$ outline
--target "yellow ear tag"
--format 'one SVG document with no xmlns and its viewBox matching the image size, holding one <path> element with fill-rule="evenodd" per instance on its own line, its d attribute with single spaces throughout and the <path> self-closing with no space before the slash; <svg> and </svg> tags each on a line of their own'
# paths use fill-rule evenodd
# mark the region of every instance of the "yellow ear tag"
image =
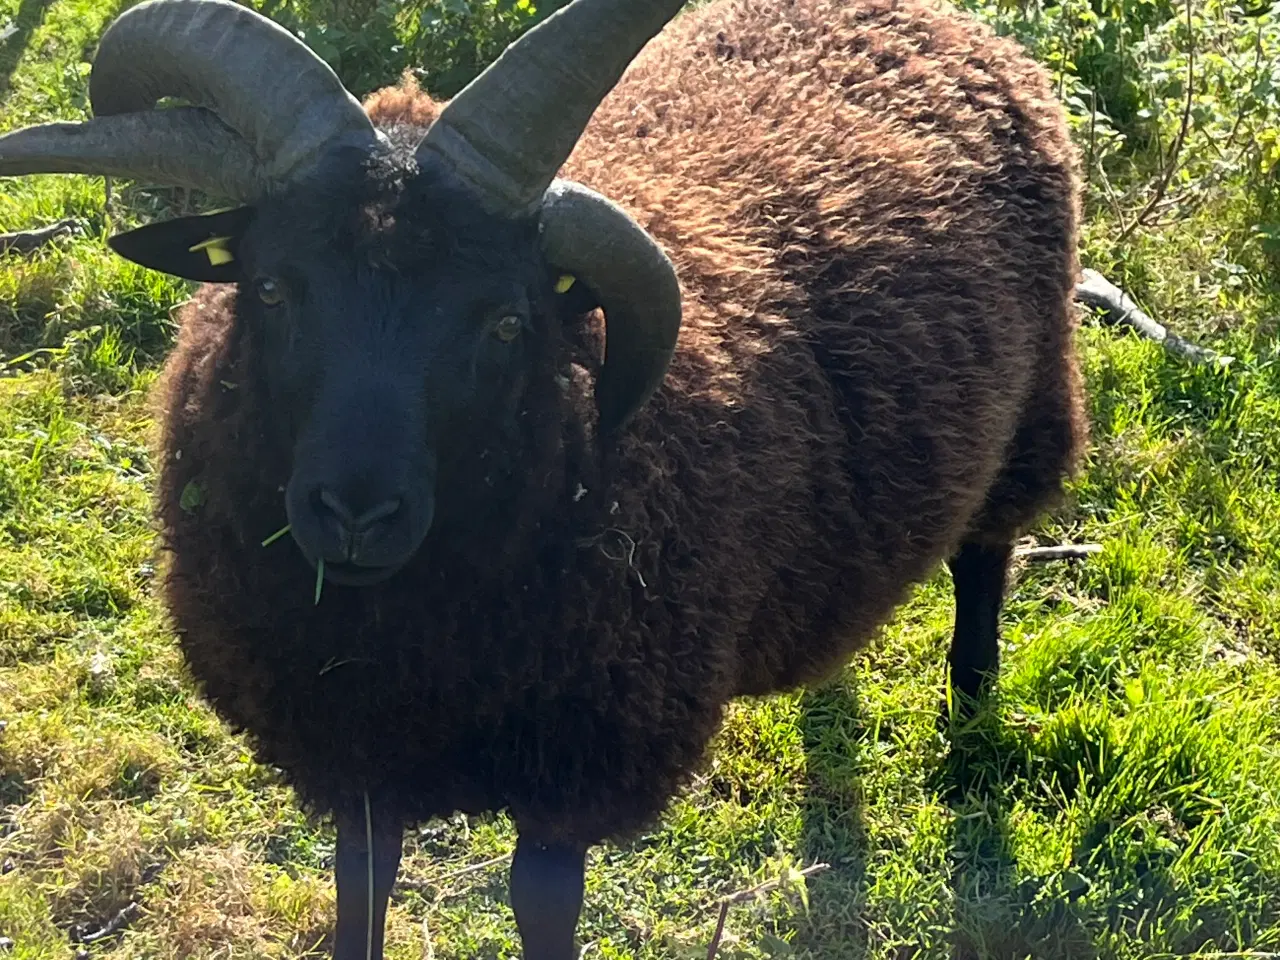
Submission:
<svg viewBox="0 0 1280 960">
<path fill-rule="evenodd" d="M 560 277 L 557 281 L 554 288 L 557 294 L 561 294 L 565 293 L 572 287 L 575 282 L 576 278 L 568 273 Z"/>
<path fill-rule="evenodd" d="M 203 250 L 208 257 L 211 264 L 215 266 L 233 262 L 235 258 L 225 245 L 231 238 L 227 236 L 210 238 L 190 247 L 188 252 Z"/>
</svg>

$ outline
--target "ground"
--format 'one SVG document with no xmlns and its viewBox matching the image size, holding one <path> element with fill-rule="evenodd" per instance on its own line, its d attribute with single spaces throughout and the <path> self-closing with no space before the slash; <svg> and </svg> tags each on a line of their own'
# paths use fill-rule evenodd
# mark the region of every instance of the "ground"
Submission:
<svg viewBox="0 0 1280 960">
<path fill-rule="evenodd" d="M 1145 198 L 1090 205 L 1084 259 L 1142 296 L 1145 307 L 1188 337 L 1234 358 L 1227 366 L 1194 366 L 1133 335 L 1089 321 L 1081 332 L 1094 434 L 1087 468 L 1065 505 L 1033 532 L 1036 543 L 1098 542 L 1104 551 L 1081 562 L 1017 565 L 1005 614 L 1005 671 L 994 710 L 969 731 L 958 759 L 933 721 L 953 609 L 945 569 L 920 588 L 877 642 L 826 688 L 734 706 L 707 772 L 641 843 L 592 852 L 582 933 L 591 958 L 705 958 L 724 896 L 776 878 L 792 881 L 729 909 L 720 958 L 1116 958 L 1280 956 L 1280 915 L 1280 294 L 1254 175 L 1230 171 L 1172 224 L 1145 224 L 1116 239 Z M 32 228 L 72 215 L 87 227 L 28 258 L 0 258 L 0 722 L 0 930 L 12 958 L 179 958 L 320 956 L 332 914 L 332 830 L 299 814 L 291 794 L 228 733 L 193 691 L 154 595 L 146 392 L 173 334 L 169 313 L 190 288 L 113 258 L 102 239 L 172 200 L 114 189 L 109 225 L 102 179 L 42 176 L 0 185 L 0 231 Z M 499 817 L 430 824 L 406 839 L 405 871 L 390 917 L 389 957 L 518 957 L 504 885 L 511 824 Z M 0 0 L 0 128 L 84 114 L 87 52 L 116 0 Z M 79 944 L 133 904 L 113 933 Z M 968 791 L 948 793 L 963 765 Z M 801 883 L 795 872 L 825 863 Z"/>
</svg>

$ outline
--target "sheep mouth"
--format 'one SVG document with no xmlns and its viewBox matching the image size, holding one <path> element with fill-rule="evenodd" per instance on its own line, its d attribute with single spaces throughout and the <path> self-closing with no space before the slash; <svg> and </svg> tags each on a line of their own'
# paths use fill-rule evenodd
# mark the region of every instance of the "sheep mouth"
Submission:
<svg viewBox="0 0 1280 960">
<path fill-rule="evenodd" d="M 323 577 L 325 581 L 339 586 L 358 587 L 368 587 L 384 582 L 402 569 L 405 564 L 396 564 L 384 566 L 367 566 L 346 562 L 336 562 L 324 561 Z M 313 561 L 312 568 L 317 567 Z"/>
</svg>

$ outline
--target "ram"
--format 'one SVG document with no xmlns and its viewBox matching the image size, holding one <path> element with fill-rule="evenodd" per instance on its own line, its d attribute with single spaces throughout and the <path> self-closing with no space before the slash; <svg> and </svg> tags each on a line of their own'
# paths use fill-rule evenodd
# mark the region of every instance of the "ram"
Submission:
<svg viewBox="0 0 1280 960">
<path fill-rule="evenodd" d="M 167 604 L 185 656 L 208 698 L 337 830 L 335 957 L 378 957 L 405 825 L 454 812 L 509 811 L 518 830 L 510 897 L 528 960 L 571 960 L 582 899 L 585 851 L 650 827 L 699 766 L 729 701 L 815 682 L 837 669 L 941 562 L 951 564 L 957 600 L 949 682 L 970 704 L 997 673 L 998 621 L 1012 542 L 1060 497 L 1085 441 L 1072 312 L 1078 208 L 1075 157 L 1049 82 L 1010 40 L 927 0 L 722 0 L 679 15 L 681 0 L 576 0 L 518 40 L 454 100 L 439 105 L 408 81 L 357 103 L 323 62 L 283 28 L 229 0 L 148 0 L 122 14 L 103 36 L 90 79 L 93 119 L 31 127 L 0 138 L 0 174 L 94 173 L 197 188 L 237 204 L 220 212 L 147 225 L 110 240 L 124 258 L 205 284 L 188 306 L 156 396 L 163 437 L 157 477 Z"/>
</svg>

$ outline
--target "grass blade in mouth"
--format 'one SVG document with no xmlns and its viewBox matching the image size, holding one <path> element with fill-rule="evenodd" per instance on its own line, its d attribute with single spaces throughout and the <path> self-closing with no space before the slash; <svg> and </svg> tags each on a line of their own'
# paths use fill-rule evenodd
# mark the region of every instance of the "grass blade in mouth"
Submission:
<svg viewBox="0 0 1280 960">
<path fill-rule="evenodd" d="M 289 532 L 291 528 L 291 524 L 287 524 L 261 542 L 261 546 L 265 547 L 268 546 Z"/>
</svg>

